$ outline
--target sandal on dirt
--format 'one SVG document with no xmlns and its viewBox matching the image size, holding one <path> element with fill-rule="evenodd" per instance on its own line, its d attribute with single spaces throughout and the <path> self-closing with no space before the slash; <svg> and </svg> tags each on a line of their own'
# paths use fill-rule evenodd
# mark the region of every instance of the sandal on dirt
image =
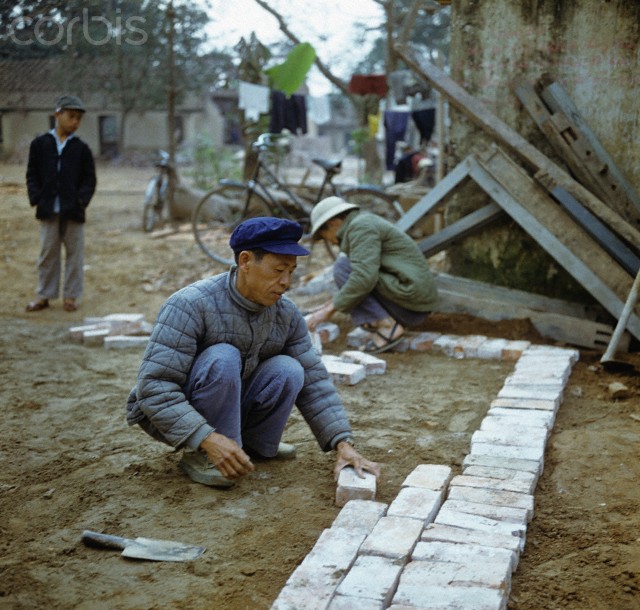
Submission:
<svg viewBox="0 0 640 610">
<path fill-rule="evenodd" d="M 385 352 L 392 348 L 401 342 L 404 337 L 404 333 L 394 338 L 392 338 L 399 324 L 396 322 L 388 336 L 381 333 L 377 330 L 367 328 L 366 330 L 375 334 L 384 339 L 384 343 L 378 346 L 373 340 L 369 340 L 362 349 L 363 352 L 373 354 L 377 354 Z"/>
<path fill-rule="evenodd" d="M 74 299 L 65 299 L 63 305 L 63 309 L 68 312 L 72 312 L 77 311 L 78 307 Z"/>
<path fill-rule="evenodd" d="M 49 307 L 49 301 L 46 299 L 41 299 L 39 300 L 30 302 L 26 307 L 26 312 L 35 312 L 40 311 Z"/>
</svg>

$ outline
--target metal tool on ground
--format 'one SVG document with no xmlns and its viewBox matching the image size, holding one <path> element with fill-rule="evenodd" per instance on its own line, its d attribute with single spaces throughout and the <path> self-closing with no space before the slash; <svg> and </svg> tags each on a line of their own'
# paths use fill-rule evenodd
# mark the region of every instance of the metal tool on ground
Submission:
<svg viewBox="0 0 640 610">
<path fill-rule="evenodd" d="M 637 273 L 613 334 L 610 342 L 600 361 L 604 369 L 608 372 L 626 372 L 635 371 L 633 364 L 625 361 L 614 359 L 618 344 L 631 314 L 638 300 L 638 295 L 640 288 L 640 268 Z"/>
<path fill-rule="evenodd" d="M 189 561 L 198 558 L 205 552 L 205 548 L 173 541 L 161 540 L 139 537 L 134 539 L 130 539 L 112 535 L 86 530 L 82 534 L 82 541 L 88 546 L 118 550 L 122 550 L 122 557 L 159 561 Z"/>
</svg>

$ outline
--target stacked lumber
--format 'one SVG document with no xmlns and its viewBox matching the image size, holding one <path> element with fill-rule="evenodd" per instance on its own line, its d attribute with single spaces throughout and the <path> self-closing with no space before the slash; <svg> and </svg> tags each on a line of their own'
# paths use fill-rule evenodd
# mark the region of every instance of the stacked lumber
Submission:
<svg viewBox="0 0 640 610">
<path fill-rule="evenodd" d="M 640 197 L 626 179 L 590 129 L 559 83 L 543 79 L 534 86 L 519 80 L 513 90 L 568 169 L 563 169 L 494 115 L 443 72 L 424 59 L 416 57 L 407 45 L 396 45 L 396 51 L 415 73 L 428 82 L 495 141 L 486 149 L 477 148 L 428 193 L 424 196 L 398 221 L 397 226 L 406 232 L 428 215 L 443 211 L 446 196 L 465 180 L 472 179 L 493 201 L 418 243 L 425 256 L 430 256 L 507 214 L 592 295 L 613 320 L 619 320 L 640 265 Z M 640 308 L 636 304 L 625 326 L 636 339 L 640 339 Z M 593 327 L 584 331 L 590 337 L 593 333 Z M 579 318 L 575 318 L 571 325 L 581 324 Z M 596 347 L 590 339 L 585 344 Z"/>
</svg>

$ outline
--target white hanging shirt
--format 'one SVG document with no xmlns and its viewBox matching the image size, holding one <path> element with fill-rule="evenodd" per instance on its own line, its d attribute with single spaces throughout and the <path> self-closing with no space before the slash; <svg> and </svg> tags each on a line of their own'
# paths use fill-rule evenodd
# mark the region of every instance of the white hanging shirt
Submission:
<svg viewBox="0 0 640 610">
<path fill-rule="evenodd" d="M 245 111 L 245 116 L 248 120 L 257 121 L 260 114 L 264 114 L 269 112 L 270 91 L 268 87 L 261 85 L 240 81 L 239 84 L 239 107 Z"/>
</svg>

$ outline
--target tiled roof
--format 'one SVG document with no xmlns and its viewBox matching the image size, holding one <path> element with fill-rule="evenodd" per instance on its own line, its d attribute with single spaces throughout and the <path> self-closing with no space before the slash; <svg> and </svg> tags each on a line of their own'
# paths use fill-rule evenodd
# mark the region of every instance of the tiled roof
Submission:
<svg viewBox="0 0 640 610">
<path fill-rule="evenodd" d="M 27 110 L 51 110 L 57 98 L 64 93 L 64 85 L 58 77 L 60 66 L 59 62 L 54 59 L 23 59 L 19 60 L 5 59 L 0 61 L 0 110 L 10 110 L 14 109 Z"/>
<path fill-rule="evenodd" d="M 63 77 L 61 62 L 55 59 L 23 59 L 19 60 L 5 59 L 0 61 L 0 111 L 7 111 L 11 110 L 28 111 L 40 110 L 51 111 L 58 97 L 69 92 Z M 103 89 L 97 91 L 75 90 L 71 92 L 80 96 L 89 111 L 94 110 L 116 109 L 120 104 Z M 190 92 L 179 106 L 181 111 L 196 112 L 202 110 L 203 98 Z M 96 69 L 105 69 L 105 64 L 96 66 Z"/>
</svg>

